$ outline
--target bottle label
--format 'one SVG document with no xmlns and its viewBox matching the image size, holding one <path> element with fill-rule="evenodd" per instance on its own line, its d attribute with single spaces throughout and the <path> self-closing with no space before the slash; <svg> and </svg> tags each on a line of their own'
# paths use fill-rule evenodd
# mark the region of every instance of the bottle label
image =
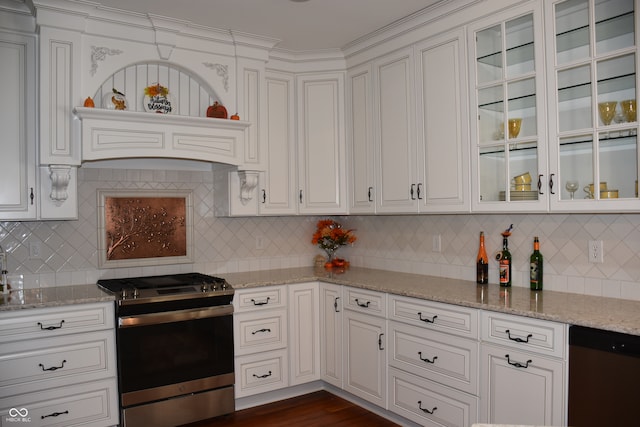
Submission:
<svg viewBox="0 0 640 427">
<path fill-rule="evenodd" d="M 532 288 L 537 288 L 539 284 L 540 280 L 540 275 L 539 264 L 536 262 L 531 262 L 530 265 L 530 283 Z"/>
<path fill-rule="evenodd" d="M 477 263 L 477 283 L 480 284 L 487 284 L 488 282 L 488 264 L 482 263 L 478 262 L 480 263 Z"/>
<path fill-rule="evenodd" d="M 510 283 L 509 270 L 509 262 L 511 262 L 507 259 L 500 259 L 499 264 L 499 283 L 502 285 L 506 285 Z"/>
</svg>

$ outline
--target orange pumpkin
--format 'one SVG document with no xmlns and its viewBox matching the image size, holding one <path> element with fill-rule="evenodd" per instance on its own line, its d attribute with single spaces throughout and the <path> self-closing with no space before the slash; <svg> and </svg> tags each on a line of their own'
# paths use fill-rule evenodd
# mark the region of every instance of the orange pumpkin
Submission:
<svg viewBox="0 0 640 427">
<path fill-rule="evenodd" d="M 230 116 L 231 121 L 232 120 L 240 120 L 240 118 L 238 114 L 239 113 L 236 113 Z"/>
<path fill-rule="evenodd" d="M 95 106 L 93 99 L 91 97 L 87 97 L 84 102 L 84 107 L 90 108 L 94 108 Z"/>
<path fill-rule="evenodd" d="M 207 117 L 218 118 L 227 119 L 228 115 L 226 108 L 222 105 L 215 101 L 213 105 L 209 106 L 206 113 Z"/>
</svg>

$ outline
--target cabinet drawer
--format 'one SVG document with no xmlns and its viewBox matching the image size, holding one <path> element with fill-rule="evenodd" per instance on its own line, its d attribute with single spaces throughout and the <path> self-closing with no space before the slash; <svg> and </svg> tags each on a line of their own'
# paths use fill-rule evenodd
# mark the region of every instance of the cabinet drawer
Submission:
<svg viewBox="0 0 640 427">
<path fill-rule="evenodd" d="M 478 404 L 478 398 L 424 379 L 394 368 L 390 366 L 389 371 L 390 378 L 389 383 L 389 410 L 390 410 L 423 426 L 469 426 L 477 422 Z"/>
<path fill-rule="evenodd" d="M 248 396 L 278 389 L 288 386 L 288 374 L 287 370 L 288 364 L 286 349 L 252 355 L 237 357 L 236 360 L 235 373 L 236 377 L 235 382 L 236 389 L 235 390 L 236 398 Z"/>
<path fill-rule="evenodd" d="M 278 308 L 286 308 L 286 286 L 268 286 L 270 287 L 254 288 L 246 290 L 235 290 L 233 303 L 235 312 L 242 312 Z"/>
<path fill-rule="evenodd" d="M 84 304 L 69 306 L 4 312 L 0 313 L 0 343 L 22 340 L 27 340 L 65 335 L 69 334 L 107 329 L 113 329 L 115 324 L 114 303 L 101 303 L 99 304 Z"/>
<path fill-rule="evenodd" d="M 559 323 L 493 312 L 482 312 L 482 340 L 511 347 L 523 351 L 528 351 L 558 357 L 564 357 L 565 351 L 565 333 L 566 325 Z"/>
<path fill-rule="evenodd" d="M 391 322 L 389 339 L 390 351 L 389 364 L 396 367 L 415 374 L 464 391 L 474 395 L 478 395 L 478 377 L 477 366 L 479 342 L 431 331 L 426 331 L 422 328 L 395 322 Z"/>
<path fill-rule="evenodd" d="M 64 426 L 89 425 L 93 427 L 113 426 L 119 423 L 116 378 L 80 384 L 20 395 L 2 399 L 0 406 L 0 413 L 3 413 L 0 423 L 2 427 L 21 425 L 34 426 Z M 12 407 L 28 411 L 26 415 L 28 421 L 23 421 L 21 416 L 17 415 L 18 420 L 13 420 L 7 415 Z"/>
<path fill-rule="evenodd" d="M 15 342 L 3 345 L 0 349 L 0 397 L 66 385 L 80 381 L 84 382 L 104 378 L 111 376 L 115 377 L 115 346 L 114 333 L 110 331 L 101 331 L 82 335 L 81 340 L 76 336 L 67 336 L 38 340 Z"/>
<path fill-rule="evenodd" d="M 287 326 L 287 313 L 285 309 L 278 310 L 260 311 L 256 313 L 236 313 L 234 316 L 234 332 L 236 347 L 235 351 L 237 355 L 249 354 L 264 351 L 273 350 L 286 347 L 287 343 L 286 324 Z"/>
<path fill-rule="evenodd" d="M 383 317 L 386 317 L 386 294 L 373 291 L 369 291 L 361 289 L 347 287 L 344 290 L 345 303 L 343 308 Z"/>
<path fill-rule="evenodd" d="M 479 312 L 475 309 L 447 304 L 422 300 L 418 299 L 398 296 L 390 296 L 390 308 L 389 319 L 421 326 L 430 330 L 434 330 L 476 339 L 478 338 L 478 324 Z"/>
</svg>

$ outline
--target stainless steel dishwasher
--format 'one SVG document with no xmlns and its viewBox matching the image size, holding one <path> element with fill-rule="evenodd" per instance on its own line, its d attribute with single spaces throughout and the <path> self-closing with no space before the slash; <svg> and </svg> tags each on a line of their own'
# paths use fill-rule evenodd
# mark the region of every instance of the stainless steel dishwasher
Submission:
<svg viewBox="0 0 640 427">
<path fill-rule="evenodd" d="M 636 336 L 572 325 L 569 330 L 569 373 L 568 406 L 568 425 L 573 427 L 608 426 L 640 426 L 640 413 L 639 409 L 640 395 L 640 336 Z"/>
</svg>

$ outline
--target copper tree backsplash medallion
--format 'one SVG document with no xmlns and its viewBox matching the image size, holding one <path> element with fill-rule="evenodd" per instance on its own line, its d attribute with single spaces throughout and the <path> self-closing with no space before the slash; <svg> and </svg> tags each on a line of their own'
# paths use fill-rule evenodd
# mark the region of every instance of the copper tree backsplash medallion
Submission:
<svg viewBox="0 0 640 427">
<path fill-rule="evenodd" d="M 101 233 L 101 260 L 105 267 L 111 263 L 115 266 L 136 265 L 157 265 L 169 262 L 191 262 L 190 246 L 191 240 L 191 194 L 180 194 L 144 192 L 129 192 L 125 194 L 112 194 L 102 191 L 100 196 L 103 210 Z"/>
</svg>

